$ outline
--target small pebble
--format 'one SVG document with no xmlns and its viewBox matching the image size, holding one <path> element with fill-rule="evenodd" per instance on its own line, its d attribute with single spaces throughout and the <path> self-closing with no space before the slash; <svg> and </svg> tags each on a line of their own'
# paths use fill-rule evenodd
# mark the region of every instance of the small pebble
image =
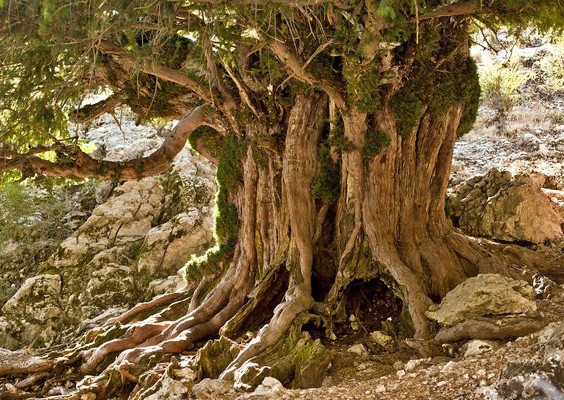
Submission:
<svg viewBox="0 0 564 400">
<path fill-rule="evenodd" d="M 456 365 L 457 364 L 453 361 L 450 361 L 442 367 L 441 372 L 445 372 L 452 371 Z"/>
<path fill-rule="evenodd" d="M 399 370 L 403 369 L 404 365 L 405 365 L 404 363 L 400 361 L 397 361 L 393 363 L 393 367 L 395 370 Z"/>
</svg>

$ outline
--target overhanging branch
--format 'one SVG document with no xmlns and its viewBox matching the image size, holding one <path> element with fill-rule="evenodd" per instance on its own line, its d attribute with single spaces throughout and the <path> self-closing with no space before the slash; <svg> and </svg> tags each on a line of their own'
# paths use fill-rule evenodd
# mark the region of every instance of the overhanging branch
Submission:
<svg viewBox="0 0 564 400">
<path fill-rule="evenodd" d="M 116 107 L 120 105 L 121 101 L 121 96 L 118 94 L 113 94 L 107 98 L 96 103 L 86 105 L 77 110 L 70 114 L 69 118 L 72 122 L 77 123 L 82 123 L 90 121 L 99 117 L 105 113 L 113 111 Z"/>
<path fill-rule="evenodd" d="M 177 123 L 169 135 L 158 149 L 148 156 L 123 162 L 98 160 L 85 153 L 77 145 L 68 145 L 56 144 L 55 148 L 65 154 L 69 158 L 64 162 L 53 162 L 37 157 L 38 151 L 32 151 L 26 154 L 16 154 L 12 152 L 0 153 L 0 173 L 17 170 L 49 176 L 86 178 L 96 178 L 114 180 L 123 180 L 138 179 L 158 174 L 167 170 L 175 157 L 184 147 L 191 134 L 200 126 L 207 125 L 221 132 L 225 131 L 217 115 L 209 105 L 202 105 L 193 110 Z"/>
</svg>

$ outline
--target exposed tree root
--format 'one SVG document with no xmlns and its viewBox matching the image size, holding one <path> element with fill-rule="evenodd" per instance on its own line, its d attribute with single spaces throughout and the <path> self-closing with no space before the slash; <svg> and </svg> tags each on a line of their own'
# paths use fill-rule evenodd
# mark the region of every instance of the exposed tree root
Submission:
<svg viewBox="0 0 564 400">
<path fill-rule="evenodd" d="M 307 285 L 296 285 L 288 290 L 285 297 L 285 302 L 278 305 L 274 311 L 274 315 L 269 323 L 259 330 L 257 335 L 233 361 L 220 376 L 221 379 L 229 380 L 233 379 L 234 374 L 237 369 L 241 367 L 243 363 L 279 341 L 299 314 L 310 309 L 313 304 L 313 299 Z"/>
<path fill-rule="evenodd" d="M 528 318 L 514 318 L 504 320 L 502 325 L 498 321 L 478 320 L 467 320 L 453 327 L 441 329 L 434 338 L 438 343 L 450 343 L 468 339 L 504 339 L 514 337 L 524 336 L 540 330 L 548 324 L 545 321 Z"/>
<path fill-rule="evenodd" d="M 22 362 L 14 363 L 9 363 L 5 365 L 0 365 L 0 376 L 15 375 L 26 374 L 30 374 L 47 371 L 52 369 L 58 364 L 57 360 L 41 359 L 34 358 Z"/>
<path fill-rule="evenodd" d="M 189 292 L 185 287 L 184 289 L 176 291 L 172 293 L 166 293 L 155 297 L 147 302 L 140 303 L 135 306 L 118 317 L 107 320 L 103 325 L 111 325 L 117 323 L 123 324 L 128 322 L 143 312 L 152 310 L 160 306 L 165 305 L 177 300 L 186 296 Z"/>
</svg>

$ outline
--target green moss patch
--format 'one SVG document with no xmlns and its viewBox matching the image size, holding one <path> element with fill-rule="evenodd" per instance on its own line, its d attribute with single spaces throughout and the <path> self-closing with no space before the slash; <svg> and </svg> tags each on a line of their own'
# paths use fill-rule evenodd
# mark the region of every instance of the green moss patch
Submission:
<svg viewBox="0 0 564 400">
<path fill-rule="evenodd" d="M 361 112 L 373 112 L 380 102 L 379 85 L 380 78 L 377 66 L 373 63 L 369 65 L 363 65 L 361 59 L 356 56 L 350 56 L 345 59 L 343 70 L 343 75 L 346 81 L 347 98 L 351 106 Z"/>
<path fill-rule="evenodd" d="M 392 99 L 391 105 L 393 114 L 396 120 L 398 134 L 403 137 L 409 137 L 415 130 L 424 110 L 424 105 L 428 105 L 427 110 L 432 117 L 443 115 L 456 103 L 464 104 L 464 113 L 457 133 L 459 137 L 468 132 L 475 121 L 480 95 L 480 88 L 476 65 L 471 58 L 462 59 L 454 58 L 443 63 L 438 69 L 434 60 L 449 56 L 453 45 L 452 41 L 443 42 L 436 32 L 431 32 L 429 42 L 424 44 L 426 39 L 422 39 L 414 67 L 403 87 L 396 92 Z"/>
<path fill-rule="evenodd" d="M 311 321 L 312 315 L 304 313 L 298 316 L 283 339 L 263 352 L 252 361 L 259 366 L 264 366 L 268 368 L 267 375 L 275 377 L 286 386 L 293 388 L 304 388 L 319 387 L 323 378 L 323 374 L 333 357 L 328 349 L 323 346 L 319 340 L 313 340 L 309 333 L 302 331 L 302 326 Z M 249 382 L 254 387 L 257 382 Z"/>
<path fill-rule="evenodd" d="M 243 172 L 242 161 L 246 147 L 246 141 L 233 136 L 229 136 L 224 139 L 222 144 L 217 171 L 217 180 L 219 189 L 216 201 L 217 212 L 216 219 L 216 237 L 220 245 L 232 245 L 236 242 L 239 224 L 238 211 L 234 204 L 230 203 L 229 194 L 237 188 L 243 181 Z"/>
<path fill-rule="evenodd" d="M 320 156 L 321 170 L 319 176 L 314 181 L 311 186 L 312 192 L 312 196 L 316 199 L 331 203 L 338 199 L 340 191 L 340 168 L 338 163 L 336 163 L 331 159 L 329 145 L 325 142 L 320 147 Z"/>
<path fill-rule="evenodd" d="M 390 145 L 390 139 L 387 134 L 377 130 L 373 129 L 368 129 L 366 133 L 364 149 L 364 157 L 365 161 L 369 161 L 379 154 L 382 149 Z"/>
</svg>

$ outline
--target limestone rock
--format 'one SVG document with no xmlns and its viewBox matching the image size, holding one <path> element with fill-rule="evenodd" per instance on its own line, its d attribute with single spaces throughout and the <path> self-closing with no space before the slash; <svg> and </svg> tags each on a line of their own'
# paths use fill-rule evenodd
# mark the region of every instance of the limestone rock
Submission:
<svg viewBox="0 0 564 400">
<path fill-rule="evenodd" d="M 437 311 L 427 312 L 428 316 L 437 321 L 443 326 L 451 326 L 466 320 L 488 315 L 523 314 L 536 313 L 536 305 L 533 300 L 535 295 L 534 289 L 524 281 L 519 281 L 496 274 L 481 274 L 465 281 L 446 294 Z"/>
<path fill-rule="evenodd" d="M 465 345 L 464 357 L 469 357 L 473 356 L 492 351 L 499 345 L 496 342 L 483 340 L 472 340 Z"/>
<path fill-rule="evenodd" d="M 365 347 L 362 343 L 357 343 L 357 344 L 350 346 L 347 350 L 347 352 L 354 354 L 361 357 L 365 357 L 369 355 L 369 354 Z"/>
<path fill-rule="evenodd" d="M 145 396 L 142 396 L 138 399 L 149 400 L 159 400 L 163 399 L 174 400 L 178 400 L 185 399 L 187 394 L 190 389 L 181 382 L 172 378 L 166 373 L 165 373 L 154 386 L 155 389 L 151 390 L 151 393 Z"/>
<path fill-rule="evenodd" d="M 268 376 L 272 373 L 271 368 L 267 366 L 262 366 L 255 363 L 251 361 L 246 361 L 241 367 L 236 370 L 234 379 L 235 381 L 234 387 L 240 390 L 249 391 L 255 388 Z"/>
<path fill-rule="evenodd" d="M 164 224 L 156 226 L 148 231 L 143 244 L 143 251 L 139 259 L 137 266 L 139 272 L 142 271 L 152 276 L 156 274 L 158 270 L 162 270 L 163 264 L 168 269 L 178 269 L 182 267 L 187 260 L 186 254 L 199 254 L 209 246 L 210 242 L 210 233 L 212 228 L 209 221 L 205 221 L 200 212 L 197 208 L 193 207 L 185 212 L 178 214 Z"/>
<path fill-rule="evenodd" d="M 515 358 L 506 363 L 501 372 L 498 380 L 492 385 L 478 388 L 475 393 L 483 397 L 501 400 L 528 399 L 550 400 L 563 398 L 564 388 L 564 382 L 561 378 L 564 374 L 564 322 L 560 321 L 552 323 L 537 334 L 537 342 L 535 354 L 527 358 Z"/>
<path fill-rule="evenodd" d="M 389 351 L 393 351 L 394 347 L 394 340 L 392 336 L 387 335 L 380 331 L 375 331 L 370 333 L 370 341 L 375 344 L 376 344 Z"/>
<path fill-rule="evenodd" d="M 541 189 L 546 177 L 540 174 L 528 174 L 518 175 L 514 177 L 507 171 L 501 172 L 493 168 L 488 174 L 474 177 L 462 183 L 456 188 L 454 196 L 450 199 L 460 227 L 464 232 L 470 235 L 486 237 L 506 241 L 522 241 L 534 243 L 540 243 L 557 240 L 564 238 L 562 227 L 564 216 L 558 212 L 557 207 Z"/>
<path fill-rule="evenodd" d="M 3 341 L 2 346 L 11 349 L 16 349 L 22 344 L 34 343 L 38 346 L 42 346 L 55 338 L 57 334 L 56 329 L 65 319 L 59 301 L 62 286 L 61 275 L 44 274 L 29 278 L 25 282 L 14 295 L 6 303 L 2 309 L 4 316 L 0 324 L 0 337 Z"/>
<path fill-rule="evenodd" d="M 220 399 L 224 395 L 234 389 L 231 382 L 219 379 L 215 379 L 205 378 L 200 382 L 194 385 L 190 394 L 190 398 L 201 399 Z"/>
<path fill-rule="evenodd" d="M 259 400 L 257 399 L 265 400 L 270 399 L 274 400 L 294 398 L 294 396 L 286 389 L 284 387 L 281 382 L 276 379 L 272 377 L 266 377 L 262 382 L 252 393 L 238 397 L 238 400 Z"/>
</svg>

